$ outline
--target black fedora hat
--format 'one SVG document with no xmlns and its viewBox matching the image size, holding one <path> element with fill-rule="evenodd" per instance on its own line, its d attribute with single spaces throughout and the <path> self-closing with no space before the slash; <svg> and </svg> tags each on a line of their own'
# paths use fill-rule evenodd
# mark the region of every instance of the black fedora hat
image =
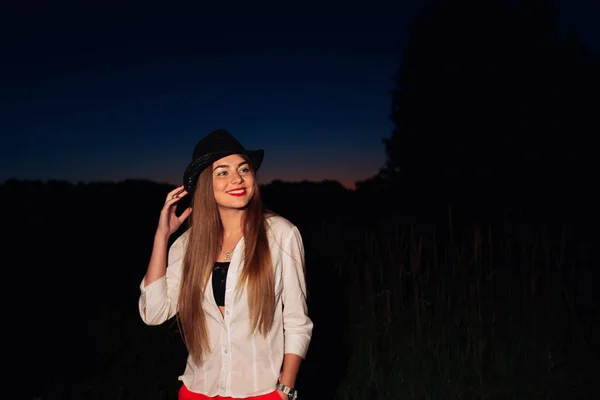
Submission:
<svg viewBox="0 0 600 400">
<path fill-rule="evenodd" d="M 198 177 L 203 170 L 214 162 L 222 158 L 232 154 L 239 154 L 247 156 L 251 165 L 256 172 L 260 168 L 264 155 L 264 149 L 254 150 L 248 150 L 243 147 L 242 144 L 225 129 L 217 129 L 201 139 L 196 145 L 193 151 L 192 160 L 185 170 L 183 178 L 185 190 L 190 194 L 194 192 Z"/>
</svg>

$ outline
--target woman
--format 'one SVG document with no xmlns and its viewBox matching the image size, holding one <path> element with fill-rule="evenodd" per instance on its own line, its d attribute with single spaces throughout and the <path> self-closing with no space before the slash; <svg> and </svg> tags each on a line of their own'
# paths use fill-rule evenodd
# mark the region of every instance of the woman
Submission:
<svg viewBox="0 0 600 400">
<path fill-rule="evenodd" d="M 140 286 L 139 310 L 143 321 L 149 325 L 159 325 L 177 314 L 189 355 L 179 394 L 179 400 L 222 399 L 296 399 L 295 382 L 299 367 L 306 354 L 311 339 L 313 324 L 307 314 L 303 242 L 298 229 L 284 218 L 263 211 L 256 175 L 263 159 L 263 150 L 247 150 L 225 130 L 220 129 L 211 133 L 199 141 L 194 150 L 192 160 L 184 174 L 184 184 L 168 194 L 160 215 L 151 257 L 146 274 Z M 169 238 L 191 214 L 188 228 L 167 250 Z M 186 195 L 191 195 L 190 207 L 177 216 L 175 210 L 178 202 Z"/>
</svg>

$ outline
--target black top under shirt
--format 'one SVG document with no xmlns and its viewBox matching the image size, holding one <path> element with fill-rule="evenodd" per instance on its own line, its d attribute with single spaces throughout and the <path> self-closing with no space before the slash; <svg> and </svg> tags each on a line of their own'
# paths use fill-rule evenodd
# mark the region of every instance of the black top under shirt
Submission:
<svg viewBox="0 0 600 400">
<path fill-rule="evenodd" d="M 215 300 L 218 306 L 225 306 L 225 291 L 227 274 L 230 262 L 215 262 L 213 270 L 212 283 L 214 295 Z"/>
</svg>

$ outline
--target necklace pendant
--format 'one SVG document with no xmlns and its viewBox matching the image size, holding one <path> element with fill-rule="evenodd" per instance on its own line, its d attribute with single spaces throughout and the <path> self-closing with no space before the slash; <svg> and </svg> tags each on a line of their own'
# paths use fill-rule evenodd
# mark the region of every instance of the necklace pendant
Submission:
<svg viewBox="0 0 600 400">
<path fill-rule="evenodd" d="M 230 262 L 231 260 L 231 253 L 227 253 L 226 251 L 225 255 L 226 261 Z"/>
</svg>

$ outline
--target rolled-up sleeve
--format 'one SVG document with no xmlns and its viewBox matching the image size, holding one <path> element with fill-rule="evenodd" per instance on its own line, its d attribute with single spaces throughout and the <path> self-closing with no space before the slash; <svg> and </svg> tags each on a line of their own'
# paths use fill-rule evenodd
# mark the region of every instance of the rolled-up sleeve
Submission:
<svg viewBox="0 0 600 400">
<path fill-rule="evenodd" d="M 177 311 L 177 307 L 181 278 L 184 249 L 184 237 L 188 233 L 186 232 L 179 237 L 171 246 L 168 252 L 166 274 L 148 285 L 144 286 L 144 278 L 140 284 L 139 310 L 141 318 L 148 325 L 159 325 L 176 315 Z"/>
<path fill-rule="evenodd" d="M 283 304 L 284 346 L 284 352 L 298 355 L 305 359 L 312 336 L 313 324 L 308 315 L 306 296 L 305 263 L 304 249 L 301 234 L 294 225 L 284 242 L 282 255 L 283 259 L 283 289 L 282 296 Z"/>
</svg>

